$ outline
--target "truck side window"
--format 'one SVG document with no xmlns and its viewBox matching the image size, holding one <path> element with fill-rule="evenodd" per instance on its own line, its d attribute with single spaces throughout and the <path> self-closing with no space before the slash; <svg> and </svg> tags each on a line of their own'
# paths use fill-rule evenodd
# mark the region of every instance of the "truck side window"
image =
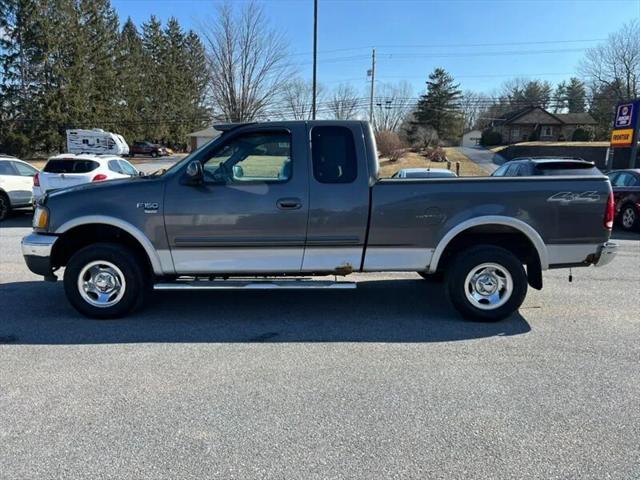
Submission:
<svg viewBox="0 0 640 480">
<path fill-rule="evenodd" d="M 279 131 L 275 132 L 255 132 L 244 134 L 234 138 L 217 150 L 210 159 L 204 162 L 205 178 L 222 179 L 235 183 L 250 182 L 285 182 L 291 178 L 292 171 L 291 150 L 291 136 L 288 132 Z"/>
<path fill-rule="evenodd" d="M 319 126 L 313 128 L 311 132 L 313 170 L 315 179 L 322 183 L 351 183 L 357 178 L 357 161 L 355 144 L 351 130 L 345 127 L 331 126 Z"/>
</svg>

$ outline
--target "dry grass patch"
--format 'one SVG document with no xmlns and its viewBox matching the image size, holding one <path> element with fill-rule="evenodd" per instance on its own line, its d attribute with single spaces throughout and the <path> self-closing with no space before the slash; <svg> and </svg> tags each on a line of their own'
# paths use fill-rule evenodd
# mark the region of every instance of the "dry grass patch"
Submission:
<svg viewBox="0 0 640 480">
<path fill-rule="evenodd" d="M 406 152 L 399 160 L 394 162 L 384 158 L 380 159 L 380 178 L 389 178 L 400 169 L 407 168 L 447 168 L 447 162 L 433 162 L 428 160 L 422 155 L 412 152 Z M 445 148 L 447 157 L 452 163 L 451 169 L 455 171 L 455 162 L 460 162 L 460 176 L 487 176 L 488 173 L 460 152 L 454 148 Z"/>
</svg>

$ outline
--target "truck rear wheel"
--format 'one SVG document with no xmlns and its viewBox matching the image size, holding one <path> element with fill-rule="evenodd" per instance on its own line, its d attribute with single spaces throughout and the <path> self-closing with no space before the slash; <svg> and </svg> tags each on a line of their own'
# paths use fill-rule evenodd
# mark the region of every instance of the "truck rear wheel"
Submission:
<svg viewBox="0 0 640 480">
<path fill-rule="evenodd" d="M 523 302 L 527 292 L 527 277 L 521 261 L 511 252 L 502 248 L 488 245 L 475 247 L 465 251 L 455 257 L 448 269 L 446 283 L 446 289 L 450 299 L 455 308 L 465 317 L 488 322 L 500 320 L 510 315 L 518 309 Z"/>
<path fill-rule="evenodd" d="M 64 275 L 64 285 L 66 296 L 73 307 L 79 312 L 86 316 L 99 319 L 105 319 L 122 317 L 142 305 L 147 289 L 147 284 L 143 269 L 131 251 L 122 245 L 109 243 L 98 243 L 86 247 L 80 250 L 72 256 L 67 265 Z"/>
</svg>

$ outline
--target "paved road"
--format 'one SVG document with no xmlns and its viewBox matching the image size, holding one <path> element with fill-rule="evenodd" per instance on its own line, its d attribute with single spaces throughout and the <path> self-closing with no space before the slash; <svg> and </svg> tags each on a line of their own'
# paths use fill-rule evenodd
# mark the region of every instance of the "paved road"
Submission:
<svg viewBox="0 0 640 480">
<path fill-rule="evenodd" d="M 489 174 L 492 173 L 503 163 L 504 159 L 499 155 L 489 150 L 482 147 L 457 147 L 458 150 L 480 166 L 482 168 L 486 170 Z"/>
<path fill-rule="evenodd" d="M 64 300 L 61 283 L 43 283 L 25 269 L 19 254 L 19 241 L 30 219 L 21 216 L 4 223 L 0 231 L 0 475 L 4 479 L 51 478 L 302 478 L 431 478 L 454 479 L 538 478 L 637 479 L 640 471 L 640 320 L 640 235 L 619 235 L 622 252 L 607 269 L 574 269 L 575 281 L 568 284 L 566 271 L 548 272 L 544 291 L 531 291 L 519 315 L 494 325 L 463 322 L 443 300 L 442 287 L 426 283 L 413 274 L 389 274 L 360 277 L 357 291 L 288 293 L 280 292 L 168 293 L 155 297 L 149 308 L 132 318 L 119 321 L 92 321 L 78 317 Z"/>
</svg>

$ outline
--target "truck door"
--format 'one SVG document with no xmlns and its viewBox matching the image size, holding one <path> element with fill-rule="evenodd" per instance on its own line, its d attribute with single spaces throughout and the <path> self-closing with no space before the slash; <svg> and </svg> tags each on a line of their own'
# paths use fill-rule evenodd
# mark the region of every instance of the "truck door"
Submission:
<svg viewBox="0 0 640 480">
<path fill-rule="evenodd" d="M 303 265 L 303 272 L 318 272 L 359 270 L 366 238 L 369 208 L 369 176 L 362 124 L 358 122 L 348 122 L 332 125 L 310 122 L 308 128 L 311 141 L 311 159 L 309 221 Z"/>
<path fill-rule="evenodd" d="M 302 263 L 308 216 L 308 171 L 306 130 L 304 124 L 288 128 L 261 126 L 241 127 L 225 134 L 220 140 L 198 154 L 198 159 L 203 164 L 205 179 L 202 185 L 185 185 L 183 174 L 176 174 L 166 186 L 164 209 L 166 230 L 176 273 L 238 273 L 300 272 Z"/>
</svg>

